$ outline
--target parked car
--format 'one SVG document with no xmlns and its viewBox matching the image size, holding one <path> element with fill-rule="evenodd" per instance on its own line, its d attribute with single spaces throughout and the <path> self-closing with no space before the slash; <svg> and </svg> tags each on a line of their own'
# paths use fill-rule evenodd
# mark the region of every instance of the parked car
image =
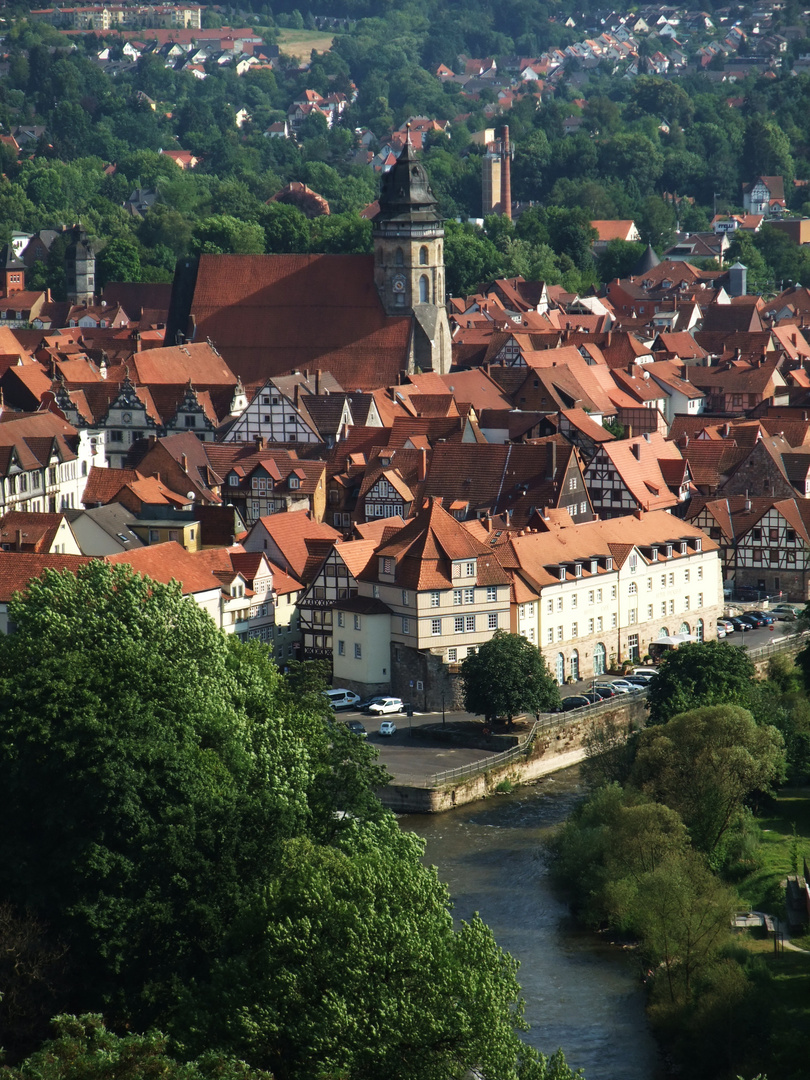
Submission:
<svg viewBox="0 0 810 1080">
<path fill-rule="evenodd" d="M 360 700 L 360 695 L 343 688 L 336 688 L 323 691 L 333 709 L 353 708 Z"/>
<path fill-rule="evenodd" d="M 600 703 L 603 699 L 599 693 L 594 691 L 590 691 L 581 695 L 591 704 L 596 704 Z"/>
<path fill-rule="evenodd" d="M 775 619 L 772 613 L 761 611 L 755 611 L 746 611 L 743 613 L 743 617 L 756 617 L 759 619 L 760 625 L 764 625 L 768 626 L 773 625 Z"/>
<path fill-rule="evenodd" d="M 745 619 L 740 617 L 732 617 L 729 621 L 732 625 L 735 631 L 744 632 L 755 628 L 753 624 Z"/>
<path fill-rule="evenodd" d="M 358 701 L 355 707 L 358 711 L 365 712 L 369 709 L 371 705 L 383 701 L 385 696 L 381 695 L 375 695 Z"/>
<path fill-rule="evenodd" d="M 396 726 L 393 721 L 382 721 L 379 728 L 379 734 L 382 736 L 393 736 L 396 732 Z"/>
<path fill-rule="evenodd" d="M 730 619 L 720 618 L 717 622 L 718 631 L 722 628 L 726 634 L 734 632 L 734 627 Z"/>
<path fill-rule="evenodd" d="M 617 693 L 621 694 L 634 692 L 637 688 L 636 686 L 625 679 L 615 679 L 610 684 Z"/>
<path fill-rule="evenodd" d="M 395 697 L 384 697 L 368 706 L 367 713 L 375 715 L 380 715 L 404 712 L 404 705 L 402 699 Z"/>
<path fill-rule="evenodd" d="M 570 711 L 588 706 L 591 703 L 585 695 L 568 696 L 562 700 L 561 707 L 562 711 L 565 712 Z"/>
<path fill-rule="evenodd" d="M 367 737 L 367 733 L 363 724 L 359 720 L 353 719 L 345 722 L 345 726 L 354 734 L 360 737 Z"/>
<path fill-rule="evenodd" d="M 779 604 L 770 609 L 770 613 L 774 615 L 778 620 L 785 621 L 796 621 L 803 613 L 804 609 L 795 605 L 785 604 Z"/>
<path fill-rule="evenodd" d="M 631 670 L 624 678 L 628 678 L 631 676 L 641 678 L 648 680 L 654 678 L 657 672 L 655 668 L 649 667 L 638 667 Z"/>
<path fill-rule="evenodd" d="M 612 684 L 601 684 L 595 684 L 593 689 L 602 696 L 603 699 L 608 699 L 617 696 L 618 692 Z"/>
<path fill-rule="evenodd" d="M 646 688 L 649 684 L 650 680 L 644 676 L 628 675 L 623 680 L 634 686 L 635 690 Z"/>
<path fill-rule="evenodd" d="M 755 611 L 746 611 L 739 617 L 748 622 L 753 626 L 758 628 L 767 626 L 768 622 L 761 612 Z"/>
</svg>

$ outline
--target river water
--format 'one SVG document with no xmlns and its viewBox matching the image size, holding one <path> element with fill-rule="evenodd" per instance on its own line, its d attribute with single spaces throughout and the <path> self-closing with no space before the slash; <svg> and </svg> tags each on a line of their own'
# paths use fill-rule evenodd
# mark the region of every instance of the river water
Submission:
<svg viewBox="0 0 810 1080">
<path fill-rule="evenodd" d="M 638 965 L 633 953 L 600 943 L 595 936 L 577 929 L 560 899 L 554 894 L 539 852 L 544 835 L 567 817 L 582 792 L 578 769 L 573 768 L 507 794 L 438 815 L 402 817 L 401 825 L 426 839 L 426 862 L 437 867 L 454 900 L 456 918 L 467 919 L 477 910 L 493 931 L 499 945 L 521 961 L 519 977 L 526 1003 L 526 1018 L 531 1027 L 523 1038 L 547 1055 L 561 1045 L 571 1068 L 584 1068 L 586 1080 L 659 1080 L 659 1060 L 656 1047 L 646 1023 Z"/>
</svg>

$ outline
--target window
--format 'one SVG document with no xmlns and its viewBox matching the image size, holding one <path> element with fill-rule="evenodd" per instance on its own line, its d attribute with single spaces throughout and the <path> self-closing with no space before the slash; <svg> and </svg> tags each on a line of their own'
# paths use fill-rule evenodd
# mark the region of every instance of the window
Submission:
<svg viewBox="0 0 810 1080">
<path fill-rule="evenodd" d="M 611 586 L 611 594 L 610 596 L 611 600 L 615 600 L 617 596 L 617 587 L 618 586 L 615 585 Z"/>
<path fill-rule="evenodd" d="M 475 576 L 476 572 L 476 562 L 467 562 L 465 565 L 465 576 Z"/>
<path fill-rule="evenodd" d="M 184 418 L 184 423 L 186 428 L 194 428 L 196 425 L 196 419 L 194 415 L 186 415 Z"/>
<path fill-rule="evenodd" d="M 426 246 L 421 246 L 419 256 L 419 261 L 420 265 L 428 265 L 428 250 Z"/>
<path fill-rule="evenodd" d="M 440 606 L 440 591 L 431 591 L 430 596 L 430 606 L 434 608 Z"/>
<path fill-rule="evenodd" d="M 230 474 L 229 479 L 229 486 L 239 486 L 239 477 L 235 474 Z"/>
<path fill-rule="evenodd" d="M 653 581 L 652 577 L 651 577 L 647 579 L 647 591 L 652 591 L 653 587 Z"/>
<path fill-rule="evenodd" d="M 563 641 L 564 637 L 564 630 L 563 626 L 557 626 L 557 641 L 559 642 Z"/>
<path fill-rule="evenodd" d="M 571 625 L 571 634 L 575 639 L 578 635 L 578 623 L 574 621 Z"/>
<path fill-rule="evenodd" d="M 419 281 L 419 297 L 420 303 L 429 303 L 429 280 L 427 275 L 421 275 Z"/>
<path fill-rule="evenodd" d="M 652 619 L 654 616 L 654 612 L 653 605 L 648 605 L 647 612 L 647 616 L 648 620 Z"/>
<path fill-rule="evenodd" d="M 593 635 L 594 631 L 594 618 L 593 620 L 592 618 L 588 620 L 588 633 Z"/>
<path fill-rule="evenodd" d="M 475 632 L 475 615 L 469 615 L 465 617 L 465 628 L 466 632 Z"/>
<path fill-rule="evenodd" d="M 670 586 L 674 586 L 675 581 L 675 577 L 674 573 L 670 573 L 669 576 L 669 584 Z"/>
<path fill-rule="evenodd" d="M 552 599 L 547 600 L 547 613 L 551 614 L 553 611 L 554 607 L 554 603 Z"/>
<path fill-rule="evenodd" d="M 672 600 L 669 600 L 669 612 L 670 614 L 674 614 L 675 606 L 674 600 L 670 599 Z"/>
<path fill-rule="evenodd" d="M 661 615 L 665 617 L 667 609 L 666 602 L 666 601 L 661 602 Z"/>
<path fill-rule="evenodd" d="M 584 514 L 587 513 L 587 502 L 583 501 L 580 504 L 580 514 Z"/>
<path fill-rule="evenodd" d="M 602 616 L 598 616 L 596 622 L 596 631 L 601 632 L 603 628 L 603 620 Z"/>
<path fill-rule="evenodd" d="M 633 634 L 628 636 L 628 642 L 627 647 L 630 658 L 636 661 L 639 659 L 639 634 Z"/>
<path fill-rule="evenodd" d="M 379 586 L 376 584 L 372 584 L 372 594 L 374 598 L 379 598 L 380 594 Z"/>
<path fill-rule="evenodd" d="M 635 573 L 637 569 L 638 560 L 637 555 L 634 553 L 630 555 L 629 562 L 630 573 Z"/>
<path fill-rule="evenodd" d="M 690 605 L 691 601 L 690 596 L 687 595 L 684 600 L 684 610 L 688 611 L 689 609 L 690 611 Z"/>
<path fill-rule="evenodd" d="M 409 594 L 408 590 L 402 590 L 401 595 L 402 605 L 409 605 Z"/>
<path fill-rule="evenodd" d="M 592 605 L 594 604 L 595 594 L 593 590 L 588 591 L 588 602 L 591 606 Z"/>
<path fill-rule="evenodd" d="M 361 618 L 359 614 L 354 614 L 354 630 L 361 630 Z"/>
<path fill-rule="evenodd" d="M 697 570 L 697 578 L 698 580 L 702 580 L 703 576 L 703 567 L 699 566 Z"/>
<path fill-rule="evenodd" d="M 410 618 L 402 616 L 402 634 L 410 634 Z"/>
<path fill-rule="evenodd" d="M 338 655 L 343 656 L 345 655 L 345 640 L 338 640 Z"/>
<path fill-rule="evenodd" d="M 637 608 L 629 608 L 628 611 L 628 624 L 635 624 L 637 621 Z"/>
<path fill-rule="evenodd" d="M 666 575 L 664 574 L 665 575 L 661 575 L 660 582 L 662 588 L 666 588 Z"/>
<path fill-rule="evenodd" d="M 691 570 L 687 569 L 684 572 L 684 579 L 687 584 L 690 580 L 690 571 Z"/>
<path fill-rule="evenodd" d="M 601 603 L 603 599 L 603 592 L 601 588 L 596 591 L 596 597 L 597 603 Z"/>
<path fill-rule="evenodd" d="M 459 633 L 464 633 L 464 617 L 455 617 L 454 620 L 454 632 Z"/>
<path fill-rule="evenodd" d="M 617 612 L 616 614 L 615 612 L 611 614 L 611 627 L 616 629 L 617 625 Z"/>
<path fill-rule="evenodd" d="M 553 643 L 554 637 L 554 631 L 552 627 L 549 627 L 547 631 L 547 643 Z"/>
<path fill-rule="evenodd" d="M 703 604 L 703 593 L 699 593 L 697 597 L 697 604 L 698 608 L 702 608 Z"/>
<path fill-rule="evenodd" d="M 488 586 L 486 590 L 486 602 L 497 602 L 497 588 L 494 586 Z"/>
<path fill-rule="evenodd" d="M 488 630 L 494 630 L 498 628 L 498 618 L 497 613 L 489 613 L 488 616 Z"/>
<path fill-rule="evenodd" d="M 474 603 L 474 588 L 464 588 L 464 604 L 470 604 Z"/>
<path fill-rule="evenodd" d="M 360 643 L 355 643 L 354 648 L 354 655 L 355 659 L 362 659 L 362 649 Z"/>
<path fill-rule="evenodd" d="M 111 429 L 108 434 L 111 442 L 123 443 L 123 433 L 121 430 Z"/>
<path fill-rule="evenodd" d="M 447 656 L 448 662 L 455 662 L 457 659 L 457 648 L 449 648 Z"/>
<path fill-rule="evenodd" d="M 577 599 L 578 599 L 576 594 L 575 594 L 571 596 L 571 608 L 576 610 L 577 606 Z"/>
<path fill-rule="evenodd" d="M 453 589 L 453 605 L 461 605 L 462 601 L 462 589 Z"/>
<path fill-rule="evenodd" d="M 628 591 L 629 595 L 636 595 L 638 590 L 637 589 L 637 583 L 631 582 L 629 585 Z"/>
<path fill-rule="evenodd" d="M 577 489 L 577 477 L 573 477 L 569 479 L 569 491 L 573 491 Z"/>
<path fill-rule="evenodd" d="M 563 610 L 563 597 L 558 597 L 557 602 L 557 610 L 558 612 Z"/>
</svg>

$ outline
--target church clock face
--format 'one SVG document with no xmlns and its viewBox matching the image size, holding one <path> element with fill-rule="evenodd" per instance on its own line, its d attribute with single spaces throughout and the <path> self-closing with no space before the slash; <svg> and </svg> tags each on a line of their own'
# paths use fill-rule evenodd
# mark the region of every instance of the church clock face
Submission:
<svg viewBox="0 0 810 1080">
<path fill-rule="evenodd" d="M 404 275 L 396 275 L 393 279 L 392 287 L 394 292 L 398 294 L 404 293 L 406 284 Z"/>
</svg>

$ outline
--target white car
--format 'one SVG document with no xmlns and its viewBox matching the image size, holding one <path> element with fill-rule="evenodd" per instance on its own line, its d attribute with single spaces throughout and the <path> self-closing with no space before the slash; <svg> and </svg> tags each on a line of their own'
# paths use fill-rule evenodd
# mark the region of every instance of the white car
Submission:
<svg viewBox="0 0 810 1080">
<path fill-rule="evenodd" d="M 385 697 L 371 704 L 368 709 L 369 714 L 381 715 L 404 712 L 404 705 L 402 699 L 395 697 Z"/>
<path fill-rule="evenodd" d="M 610 685 L 616 693 L 623 694 L 632 692 L 637 688 L 630 684 L 620 679 L 611 681 Z"/>
<path fill-rule="evenodd" d="M 393 721 L 384 721 L 380 723 L 379 731 L 379 735 L 384 736 L 391 736 L 395 734 L 397 729 Z"/>
<path fill-rule="evenodd" d="M 721 629 L 727 634 L 735 632 L 733 624 L 728 620 L 724 618 L 717 619 L 718 634 Z"/>
</svg>

